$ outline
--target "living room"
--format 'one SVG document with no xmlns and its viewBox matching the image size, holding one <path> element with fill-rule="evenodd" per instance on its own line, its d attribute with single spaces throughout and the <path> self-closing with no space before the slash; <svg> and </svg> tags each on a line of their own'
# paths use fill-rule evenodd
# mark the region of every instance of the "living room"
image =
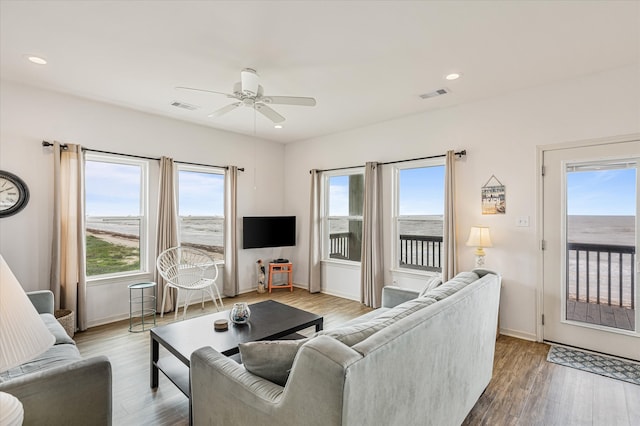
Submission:
<svg viewBox="0 0 640 426">
<path fill-rule="evenodd" d="M 49 289 L 52 229 L 52 151 L 41 144 L 43 140 L 80 144 L 91 149 L 151 157 L 167 156 L 185 162 L 238 166 L 238 217 L 260 215 L 291 215 L 297 218 L 297 242 L 292 248 L 238 250 L 239 293 L 256 291 L 256 259 L 288 258 L 294 263 L 293 282 L 306 289 L 309 281 L 309 170 L 362 166 L 368 161 L 387 162 L 439 155 L 452 150 L 468 153 L 455 163 L 458 271 L 474 268 L 474 247 L 464 246 L 472 225 L 490 226 L 493 247 L 486 249 L 486 267 L 502 274 L 499 321 L 501 334 L 531 341 L 542 341 L 541 212 L 540 147 L 588 144 L 595 140 L 633 141 L 640 132 L 640 47 L 638 2 L 460 2 L 448 7 L 444 2 L 407 2 L 401 6 L 382 3 L 333 4 L 334 9 L 320 14 L 323 5 L 270 3 L 270 13 L 250 2 L 238 10 L 225 3 L 191 18 L 192 28 L 227 27 L 226 21 L 240 22 L 242 14 L 254 19 L 300 20 L 294 28 L 306 49 L 290 60 L 285 53 L 270 53 L 283 29 L 245 52 L 223 52 L 242 45 L 243 39 L 216 47 L 216 40 L 229 40 L 230 34 L 202 37 L 198 46 L 173 40 L 170 32 L 176 10 L 144 2 L 124 15 L 123 6 L 103 1 L 86 15 L 72 2 L 14 2 L 2 0 L 2 74 L 0 104 L 0 169 L 19 175 L 28 185 L 31 197 L 24 211 L 0 220 L 0 251 L 26 291 Z M 287 95 L 315 96 L 319 104 L 313 108 L 284 107 L 279 111 L 288 118 L 283 129 L 274 129 L 269 120 L 235 111 L 213 121 L 205 116 L 228 101 L 222 96 L 198 111 L 178 110 L 168 104 L 189 97 L 173 88 L 181 85 L 228 91 L 238 79 L 241 68 L 256 67 L 266 90 Z M 125 319 L 129 316 L 128 283 L 152 279 L 152 269 L 145 276 L 87 284 L 87 318 L 89 328 Z M 436 23 L 426 17 L 442 13 L 442 22 L 455 28 L 436 39 L 446 48 L 402 51 L 403 45 L 417 26 L 401 31 L 402 23 L 388 23 L 392 11 L 407 20 L 410 15 L 435 27 Z M 323 292 L 352 300 L 360 300 L 360 264 L 327 260 L 323 262 Z M 480 188 L 494 175 L 506 186 L 506 214 L 482 215 Z M 342 18 L 319 22 L 327 34 L 346 21 L 371 38 L 317 40 L 318 31 L 308 35 L 301 23 L 311 23 L 332 13 Z M 384 283 L 420 290 L 426 277 L 395 268 L 390 244 L 384 247 Z M 119 20 L 124 35 L 130 33 L 143 12 L 154 18 L 154 9 L 164 38 L 123 39 L 112 24 Z M 67 51 L 76 54 L 75 88 L 56 84 L 57 57 Z M 92 85 L 114 93 L 140 92 L 157 101 L 157 107 L 144 110 L 126 99 L 90 91 Z M 322 60 L 333 48 L 359 64 L 358 74 L 342 74 L 340 64 Z M 184 61 L 182 72 L 156 84 L 153 70 Z M 351 120 L 333 124 L 316 117 L 338 107 Z M 116 63 L 112 78 L 97 77 L 90 63 Z M 50 63 L 39 68 L 15 58 L 34 53 L 45 55 Z M 133 52 L 147 47 L 150 68 L 138 68 Z M 391 235 L 391 198 L 383 212 L 384 238 Z M 451 93 L 436 99 L 419 99 L 420 94 L 445 86 Z M 337 80 L 343 92 L 321 93 L 323 80 Z M 149 217 L 156 216 L 157 187 L 149 186 Z M 391 168 L 382 167 L 384 192 L 391 194 Z M 400 90 L 408 100 L 391 104 L 383 94 Z M 67 26 L 75 43 L 57 44 L 56 37 L 66 35 L 60 28 Z M 366 116 L 368 105 L 390 103 L 384 115 L 376 110 Z M 463 73 L 460 79 L 448 82 L 442 76 L 453 70 Z M 210 72 L 223 70 L 211 62 L 224 61 L 224 79 Z M 87 43 L 104 41 L 103 49 L 88 50 Z M 150 167 L 149 182 L 157 182 L 159 170 Z M 529 226 L 518 226 L 518 218 L 528 218 Z M 421 82 L 418 86 L 405 87 L 405 80 Z M 381 44 L 379 31 L 391 41 Z M 160 49 L 165 42 L 174 56 Z M 151 225 L 148 238 L 153 239 L 156 231 Z M 209 68 L 195 71 L 203 61 Z M 100 29 L 93 40 L 91 28 Z M 415 71 L 406 66 L 416 60 Z M 375 79 L 365 73 L 370 67 Z"/>
</svg>

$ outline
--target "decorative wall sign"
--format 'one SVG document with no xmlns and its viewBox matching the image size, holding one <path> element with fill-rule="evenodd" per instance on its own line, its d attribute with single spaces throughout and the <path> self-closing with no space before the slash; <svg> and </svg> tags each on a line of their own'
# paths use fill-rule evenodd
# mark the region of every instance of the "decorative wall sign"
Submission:
<svg viewBox="0 0 640 426">
<path fill-rule="evenodd" d="M 505 191 L 505 187 L 493 174 L 481 189 L 481 194 L 482 214 L 505 214 L 506 210 Z"/>
</svg>

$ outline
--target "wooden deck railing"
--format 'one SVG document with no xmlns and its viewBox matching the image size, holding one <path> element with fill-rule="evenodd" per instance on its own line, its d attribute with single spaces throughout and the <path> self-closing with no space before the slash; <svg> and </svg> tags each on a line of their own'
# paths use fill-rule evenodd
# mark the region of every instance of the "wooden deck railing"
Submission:
<svg viewBox="0 0 640 426">
<path fill-rule="evenodd" d="M 330 244 L 329 251 L 329 258 L 345 259 L 349 259 L 349 240 L 351 233 L 349 232 L 343 232 L 341 233 L 336 233 L 330 234 L 329 239 Z"/>
<path fill-rule="evenodd" d="M 400 248 L 399 259 L 400 267 L 428 271 L 441 271 L 442 241 L 442 237 L 438 236 L 426 236 L 401 234 L 400 237 Z M 330 234 L 329 239 L 330 246 L 329 257 L 339 259 L 349 259 L 349 238 L 352 236 L 350 232 Z"/>
<path fill-rule="evenodd" d="M 617 306 L 635 309 L 635 246 L 594 244 L 582 243 L 567 243 L 567 300 L 583 301 L 589 303 L 606 304 L 610 306 Z"/>
<path fill-rule="evenodd" d="M 400 267 L 422 270 L 440 272 L 442 264 L 442 242 L 443 240 L 441 236 L 425 236 L 400 234 L 400 246 L 399 259 Z"/>
</svg>

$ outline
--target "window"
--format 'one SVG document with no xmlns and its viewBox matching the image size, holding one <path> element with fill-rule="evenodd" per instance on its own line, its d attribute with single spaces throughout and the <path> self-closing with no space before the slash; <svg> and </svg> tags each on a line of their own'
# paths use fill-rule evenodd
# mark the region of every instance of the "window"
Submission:
<svg viewBox="0 0 640 426">
<path fill-rule="evenodd" d="M 197 248 L 207 252 L 215 259 L 220 260 L 224 258 L 224 173 L 215 168 L 191 166 L 179 166 L 177 191 L 180 240 L 181 244 Z"/>
<path fill-rule="evenodd" d="M 86 277 L 108 276 L 148 271 L 146 258 L 147 246 L 147 202 L 146 198 L 147 162 L 112 156 L 87 154 L 85 165 L 86 258 Z"/>
<path fill-rule="evenodd" d="M 444 204 L 444 178 L 445 168 L 441 159 L 437 159 L 411 166 L 397 167 L 395 175 L 396 181 L 395 224 L 394 229 L 398 267 L 421 271 L 441 271 Z"/>
<path fill-rule="evenodd" d="M 338 259 L 360 262 L 361 258 L 362 224 L 364 189 L 364 173 L 359 170 L 349 174 L 331 175 L 326 176 L 324 183 L 325 197 L 324 227 L 326 236 L 324 247 L 325 258 Z"/>
</svg>

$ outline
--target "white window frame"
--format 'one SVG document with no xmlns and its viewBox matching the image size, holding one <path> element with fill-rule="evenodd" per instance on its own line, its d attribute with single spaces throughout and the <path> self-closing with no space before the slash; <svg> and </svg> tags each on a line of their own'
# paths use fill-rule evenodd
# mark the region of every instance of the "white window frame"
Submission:
<svg viewBox="0 0 640 426">
<path fill-rule="evenodd" d="M 140 179 L 140 216 L 136 216 L 140 219 L 139 239 L 140 261 L 140 269 L 135 271 L 129 271 L 98 275 L 91 276 L 87 276 L 87 281 L 95 283 L 102 282 L 112 282 L 124 277 L 134 277 L 143 275 L 148 277 L 151 272 L 149 266 L 155 263 L 150 257 L 152 252 L 149 248 L 149 188 L 149 160 L 137 159 L 115 154 L 108 154 L 87 152 L 85 155 L 85 163 L 89 161 L 127 165 L 136 166 L 140 167 L 141 174 Z M 86 259 L 84 259 L 85 263 L 86 268 Z"/>
<path fill-rule="evenodd" d="M 392 246 L 393 270 L 399 272 L 424 276 L 434 276 L 440 274 L 438 272 L 414 269 L 400 266 L 400 239 L 399 224 L 400 220 L 412 220 L 410 216 L 400 216 L 399 210 L 400 206 L 400 174 L 401 170 L 423 168 L 441 166 L 445 166 L 446 162 L 444 157 L 435 158 L 399 163 L 393 166 L 392 179 L 392 210 L 391 214 L 392 218 L 391 235 L 391 239 L 394 243 Z"/>
<path fill-rule="evenodd" d="M 352 168 L 323 172 L 322 191 L 323 194 L 322 199 L 322 219 L 321 224 L 322 230 L 322 261 L 329 262 L 355 264 L 359 265 L 362 261 L 356 261 L 343 259 L 329 258 L 330 242 L 330 230 L 329 221 L 333 219 L 353 219 L 363 221 L 363 216 L 329 216 L 330 200 L 329 181 L 331 177 L 355 175 L 362 175 L 364 178 L 364 167 L 358 167 L 356 168 Z"/>
<path fill-rule="evenodd" d="M 176 164 L 176 167 L 174 179 L 175 185 L 176 207 L 178 218 L 178 222 L 180 221 L 179 200 L 180 189 L 179 176 L 180 171 L 186 171 L 191 172 L 212 174 L 221 175 L 223 178 L 223 184 L 226 178 L 224 169 L 219 167 L 187 164 Z M 222 219 L 224 224 L 225 217 L 224 204 L 224 192 L 223 194 Z M 224 252 L 225 246 L 224 247 L 225 239 L 223 235 L 222 246 Z M 181 225 L 179 223 L 179 233 L 181 229 Z M 220 263 L 217 267 L 221 267 Z M 180 235 L 178 239 L 181 239 Z"/>
</svg>

